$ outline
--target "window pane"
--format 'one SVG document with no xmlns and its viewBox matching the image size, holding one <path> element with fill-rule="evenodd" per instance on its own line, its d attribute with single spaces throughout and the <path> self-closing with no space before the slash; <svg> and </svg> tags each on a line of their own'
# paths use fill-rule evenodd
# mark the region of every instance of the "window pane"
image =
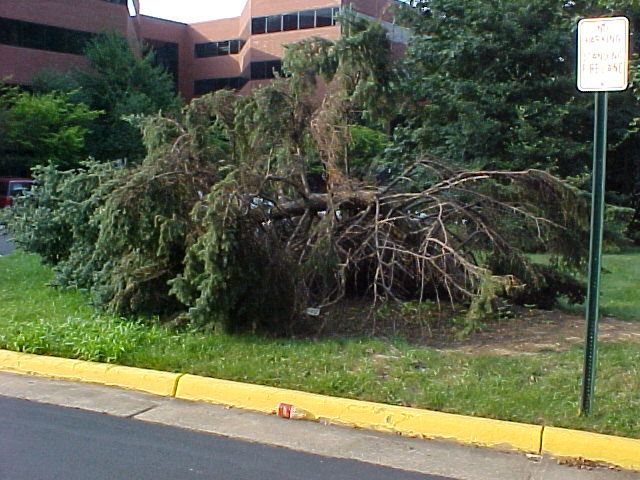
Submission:
<svg viewBox="0 0 640 480">
<path fill-rule="evenodd" d="M 57 36 L 61 35 L 65 38 L 59 42 L 65 45 L 65 52 L 79 55 L 83 55 L 87 43 L 91 40 L 92 36 L 90 33 L 78 31 L 63 29 L 55 27 L 50 27 L 55 29 L 55 31 L 49 31 L 47 35 L 50 39 L 53 35 Z"/>
<path fill-rule="evenodd" d="M 0 18 L 0 44 L 16 45 L 18 41 L 18 24 L 8 19 Z"/>
<path fill-rule="evenodd" d="M 195 51 L 194 53 L 196 58 L 201 58 L 215 56 L 217 55 L 217 43 L 213 42 L 209 42 L 207 43 L 195 44 Z"/>
<path fill-rule="evenodd" d="M 19 182 L 9 182 L 9 195 L 12 196 L 17 196 L 23 194 L 27 191 L 32 187 L 32 183 L 31 182 L 27 183 Z"/>
<path fill-rule="evenodd" d="M 252 34 L 261 34 L 266 32 L 266 17 L 254 17 L 256 18 L 252 18 Z"/>
<path fill-rule="evenodd" d="M 247 82 L 247 79 L 243 77 L 235 77 L 231 79 L 230 78 L 229 87 L 234 89 L 237 90 L 241 89 Z"/>
<path fill-rule="evenodd" d="M 275 60 L 271 61 L 251 62 L 251 79 L 269 79 L 274 78 L 274 72 L 281 74 L 281 70 L 282 64 L 281 60 Z"/>
<path fill-rule="evenodd" d="M 241 88 L 246 84 L 248 80 L 242 77 L 230 77 L 226 78 L 220 78 L 196 80 L 194 83 L 194 95 L 203 95 L 210 92 L 225 89 L 232 89 L 237 90 Z"/>
<path fill-rule="evenodd" d="M 298 12 L 294 12 L 296 13 L 291 13 L 283 15 L 283 30 L 285 31 L 296 30 L 298 29 Z"/>
<path fill-rule="evenodd" d="M 319 27 L 331 26 L 333 24 L 332 17 L 332 8 L 324 8 L 316 10 L 316 26 Z"/>
<path fill-rule="evenodd" d="M 307 10 L 299 12 L 299 29 L 313 28 L 315 25 L 315 10 Z"/>
<path fill-rule="evenodd" d="M 47 45 L 44 38 L 44 30 L 48 27 L 31 23 L 23 22 L 22 27 L 20 45 L 27 48 L 42 49 Z"/>
<path fill-rule="evenodd" d="M 252 62 L 251 65 L 251 79 L 261 79 L 266 78 L 265 73 L 265 67 L 264 62 Z"/>
<path fill-rule="evenodd" d="M 230 42 L 228 41 L 221 41 L 217 42 L 218 51 L 218 55 L 229 55 L 230 53 Z"/>
<path fill-rule="evenodd" d="M 92 33 L 64 28 L 44 25 L 21 21 L 20 20 L 0 19 L 0 43 L 29 48 L 83 55 L 86 43 L 93 37 Z"/>
<path fill-rule="evenodd" d="M 243 77 L 238 77 L 237 89 L 240 89 L 244 87 L 249 80 L 247 78 Z"/>
<path fill-rule="evenodd" d="M 280 15 L 273 15 L 268 17 L 267 18 L 267 32 L 270 33 L 274 32 L 278 32 L 282 30 L 282 16 Z"/>
<path fill-rule="evenodd" d="M 61 31 L 56 34 L 52 33 L 46 36 L 47 46 L 47 50 L 58 52 L 66 52 L 68 44 L 69 44 L 72 37 L 69 32 Z"/>
<path fill-rule="evenodd" d="M 213 81 L 208 79 L 204 79 L 206 80 L 196 80 L 194 83 L 194 95 L 202 95 L 211 91 L 213 86 Z"/>
</svg>

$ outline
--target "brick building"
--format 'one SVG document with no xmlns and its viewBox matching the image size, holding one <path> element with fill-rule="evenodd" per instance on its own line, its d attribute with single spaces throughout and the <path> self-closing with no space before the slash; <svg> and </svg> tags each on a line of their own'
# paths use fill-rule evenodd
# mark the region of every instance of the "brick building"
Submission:
<svg viewBox="0 0 640 480">
<path fill-rule="evenodd" d="M 336 15 L 341 8 L 350 5 L 360 14 L 382 22 L 394 44 L 406 44 L 407 30 L 394 25 L 389 6 L 397 0 L 249 0 L 239 17 L 190 24 L 169 21 L 137 14 L 140 0 L 1 0 L 0 5 L 0 77 L 14 84 L 29 85 L 34 74 L 45 68 L 64 70 L 85 65 L 81 50 L 91 35 L 110 30 L 122 32 L 136 48 L 148 43 L 155 49 L 157 61 L 173 73 L 177 88 L 185 100 L 220 88 L 230 88 L 243 92 L 257 83 L 267 81 L 280 67 L 285 44 L 316 36 L 332 40 L 340 36 L 340 26 L 336 24 Z"/>
</svg>

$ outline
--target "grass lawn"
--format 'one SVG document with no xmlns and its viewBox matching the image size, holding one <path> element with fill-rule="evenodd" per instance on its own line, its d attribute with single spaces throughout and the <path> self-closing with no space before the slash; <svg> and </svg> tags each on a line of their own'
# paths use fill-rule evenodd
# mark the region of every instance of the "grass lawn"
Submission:
<svg viewBox="0 0 640 480">
<path fill-rule="evenodd" d="M 603 314 L 615 316 L 622 319 L 640 321 L 640 252 L 627 254 L 605 255 L 602 262 L 603 270 L 601 281 L 601 287 L 600 308 Z"/>
<path fill-rule="evenodd" d="M 630 342 L 600 345 L 593 411 L 588 418 L 578 416 L 581 386 L 583 354 L 581 346 L 566 351 L 504 356 L 445 351 L 414 345 L 404 340 L 365 338 L 320 341 L 288 339 L 272 340 L 254 336 L 233 336 L 197 331 L 172 331 L 159 325 L 122 319 L 97 313 L 80 293 L 55 289 L 47 286 L 53 274 L 34 256 L 18 252 L 0 259 L 0 348 L 195 374 L 345 397 L 523 422 L 567 427 L 640 438 L 640 344 Z M 605 256 L 604 265 L 609 272 L 603 276 L 603 298 L 611 295 L 609 304 L 603 299 L 607 313 L 619 312 L 622 317 L 640 320 L 640 297 L 635 294 L 640 270 L 640 254 Z"/>
</svg>

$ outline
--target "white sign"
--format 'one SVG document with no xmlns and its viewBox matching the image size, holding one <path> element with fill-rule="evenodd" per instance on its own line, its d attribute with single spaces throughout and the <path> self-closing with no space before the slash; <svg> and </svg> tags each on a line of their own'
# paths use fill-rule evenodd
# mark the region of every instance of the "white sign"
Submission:
<svg viewBox="0 0 640 480">
<path fill-rule="evenodd" d="M 628 87 L 629 77 L 629 20 L 625 17 L 585 18 L 578 23 L 578 55 L 577 88 L 582 91 L 622 91 Z"/>
</svg>

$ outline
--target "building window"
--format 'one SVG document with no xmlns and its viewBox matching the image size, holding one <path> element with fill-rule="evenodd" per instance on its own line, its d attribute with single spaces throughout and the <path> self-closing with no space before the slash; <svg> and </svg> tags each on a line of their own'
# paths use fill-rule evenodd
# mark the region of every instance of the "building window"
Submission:
<svg viewBox="0 0 640 480">
<path fill-rule="evenodd" d="M 315 10 L 307 10 L 299 12 L 300 20 L 299 24 L 300 24 L 299 28 L 302 29 L 315 28 Z"/>
<path fill-rule="evenodd" d="M 282 15 L 283 25 L 283 31 L 288 31 L 295 30 L 299 29 L 298 18 L 298 12 L 291 13 Z"/>
<path fill-rule="evenodd" d="M 202 95 L 224 89 L 240 90 L 249 80 L 249 78 L 241 77 L 230 77 L 226 78 L 213 78 L 197 80 L 194 83 L 194 96 Z M 281 69 L 282 64 L 281 60 L 268 60 L 270 61 L 252 62 L 250 65 L 250 80 L 273 79 L 275 71 L 279 74 L 283 73 Z"/>
<path fill-rule="evenodd" d="M 218 55 L 229 55 L 230 53 L 230 46 L 229 41 L 221 41 L 217 42 L 218 51 Z"/>
<path fill-rule="evenodd" d="M 209 42 L 203 43 L 195 44 L 194 50 L 194 54 L 195 58 L 199 58 L 216 56 L 218 55 L 217 50 L 217 42 Z"/>
<path fill-rule="evenodd" d="M 322 9 L 316 9 L 316 27 L 323 27 L 330 26 L 334 25 L 333 18 L 333 8 L 326 8 Z"/>
<path fill-rule="evenodd" d="M 19 47 L 79 55 L 83 55 L 87 44 L 95 35 L 93 33 L 59 27 L 45 25 L 6 18 L 0 18 L 0 44 L 4 44 Z"/>
<path fill-rule="evenodd" d="M 300 11 L 283 14 L 252 18 L 251 27 L 251 33 L 255 35 L 257 34 L 272 33 L 282 31 L 287 31 L 332 26 L 336 24 L 336 16 L 340 7 L 328 7 L 317 9 Z"/>
<path fill-rule="evenodd" d="M 230 40 L 230 53 L 233 54 L 238 54 L 244 46 L 245 41 L 240 39 L 238 40 Z"/>
<path fill-rule="evenodd" d="M 251 80 L 266 79 L 271 79 L 275 77 L 275 74 L 282 74 L 282 60 L 269 60 L 271 61 L 251 62 Z"/>
<path fill-rule="evenodd" d="M 267 25 L 267 33 L 271 33 L 278 32 L 282 31 L 282 16 L 280 15 L 274 15 L 266 17 Z"/>
<path fill-rule="evenodd" d="M 239 53 L 242 48 L 244 47 L 245 41 L 241 39 L 236 39 L 232 40 L 226 40 L 214 42 L 201 43 L 194 45 L 194 58 L 202 58 L 235 54 Z"/>
<path fill-rule="evenodd" d="M 251 19 L 251 33 L 254 34 L 259 34 L 266 33 L 266 17 L 256 17 Z"/>
<path fill-rule="evenodd" d="M 241 77 L 230 77 L 226 78 L 217 78 L 196 80 L 194 83 L 194 95 L 201 95 L 220 90 L 225 89 L 240 90 L 248 81 L 248 79 Z"/>
<path fill-rule="evenodd" d="M 174 84 L 177 90 L 179 75 L 179 47 L 178 43 L 170 42 L 166 42 L 161 40 L 145 39 L 145 47 L 150 49 L 153 53 L 153 61 L 154 65 L 162 67 L 172 76 Z"/>
</svg>

